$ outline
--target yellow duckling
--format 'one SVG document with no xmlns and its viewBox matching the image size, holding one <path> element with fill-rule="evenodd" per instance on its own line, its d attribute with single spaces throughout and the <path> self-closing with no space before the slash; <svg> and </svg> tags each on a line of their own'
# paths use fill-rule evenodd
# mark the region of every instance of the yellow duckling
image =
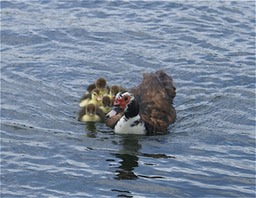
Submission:
<svg viewBox="0 0 256 198">
<path fill-rule="evenodd" d="M 102 104 L 99 108 L 106 114 L 112 109 L 113 104 L 112 99 L 108 96 L 104 96 L 102 99 Z"/>
<path fill-rule="evenodd" d="M 79 105 L 80 107 L 84 107 L 89 104 L 91 103 L 97 106 L 100 106 L 102 103 L 102 95 L 100 94 L 100 90 L 96 88 L 95 90 L 94 88 L 92 92 L 85 95 L 80 101 Z"/>
<path fill-rule="evenodd" d="M 89 104 L 81 109 L 78 114 L 78 121 L 89 122 L 104 122 L 105 118 L 105 115 L 101 109 L 97 108 L 98 107 L 94 105 L 95 104 L 91 104 L 93 103 Z"/>
</svg>

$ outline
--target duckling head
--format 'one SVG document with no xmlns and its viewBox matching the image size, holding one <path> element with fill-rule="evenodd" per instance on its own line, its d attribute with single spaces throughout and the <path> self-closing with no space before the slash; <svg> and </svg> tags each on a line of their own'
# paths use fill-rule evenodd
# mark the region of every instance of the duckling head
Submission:
<svg viewBox="0 0 256 198">
<path fill-rule="evenodd" d="M 119 87 L 115 85 L 113 85 L 112 87 L 111 85 L 110 92 L 110 96 L 114 98 L 119 91 Z"/>
<path fill-rule="evenodd" d="M 97 89 L 98 88 L 100 90 L 107 88 L 106 87 L 106 80 L 103 78 L 99 78 L 99 80 L 98 78 L 95 84 Z"/>
<path fill-rule="evenodd" d="M 109 108 L 112 106 L 112 101 L 110 97 L 108 96 L 104 96 L 102 99 L 102 105 L 106 108 L 108 109 Z"/>
<path fill-rule="evenodd" d="M 96 113 L 96 106 L 93 104 L 91 103 L 87 105 L 86 108 L 86 114 L 89 116 L 94 116 Z"/>
<path fill-rule="evenodd" d="M 97 89 L 95 89 L 92 91 L 91 96 L 92 100 L 99 102 L 102 100 L 102 97 L 100 93 L 100 90 L 96 88 Z"/>
</svg>

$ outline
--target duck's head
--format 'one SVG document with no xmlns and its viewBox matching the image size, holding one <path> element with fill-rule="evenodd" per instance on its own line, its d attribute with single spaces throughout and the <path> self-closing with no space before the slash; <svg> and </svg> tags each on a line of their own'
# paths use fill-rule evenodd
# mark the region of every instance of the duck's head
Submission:
<svg viewBox="0 0 256 198">
<path fill-rule="evenodd" d="M 115 98 L 113 107 L 111 111 L 107 114 L 107 118 L 110 118 L 118 114 L 123 112 L 126 117 L 133 117 L 139 114 L 139 110 L 140 108 L 138 103 L 135 99 L 134 95 L 131 93 L 126 91 L 124 92 L 119 92 L 116 96 Z"/>
<path fill-rule="evenodd" d="M 98 88 L 100 90 L 107 88 L 106 87 L 106 80 L 103 78 L 99 78 L 99 80 L 98 78 L 95 84 L 97 89 Z"/>
<path fill-rule="evenodd" d="M 110 97 L 108 96 L 104 96 L 102 99 L 102 105 L 106 108 L 110 108 L 112 105 L 112 101 Z"/>
<path fill-rule="evenodd" d="M 119 92 L 116 96 L 114 102 L 114 106 L 119 106 L 119 108 L 124 109 L 126 109 L 131 102 L 135 100 L 135 98 L 133 94 L 129 92 Z"/>
<path fill-rule="evenodd" d="M 86 114 L 90 116 L 94 116 L 96 113 L 96 106 L 93 104 L 91 103 L 87 105 L 86 108 Z"/>
<path fill-rule="evenodd" d="M 98 102 L 102 100 L 102 97 L 100 93 L 100 90 L 96 88 L 97 89 L 94 89 L 91 93 L 92 100 L 97 101 L 98 101 Z"/>
</svg>

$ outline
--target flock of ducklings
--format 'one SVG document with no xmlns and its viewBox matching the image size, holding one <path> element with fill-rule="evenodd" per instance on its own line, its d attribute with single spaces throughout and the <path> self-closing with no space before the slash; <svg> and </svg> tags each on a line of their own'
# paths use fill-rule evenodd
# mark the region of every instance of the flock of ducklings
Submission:
<svg viewBox="0 0 256 198">
<path fill-rule="evenodd" d="M 114 99 L 116 94 L 119 92 L 124 90 L 122 87 L 114 85 L 114 86 L 109 87 L 107 84 L 106 80 L 103 78 L 98 78 L 95 83 L 89 85 L 86 92 L 82 98 L 80 100 L 79 106 L 81 107 L 80 111 L 78 113 L 78 121 L 89 122 L 104 122 L 106 117 L 106 115 L 112 108 Z"/>
</svg>

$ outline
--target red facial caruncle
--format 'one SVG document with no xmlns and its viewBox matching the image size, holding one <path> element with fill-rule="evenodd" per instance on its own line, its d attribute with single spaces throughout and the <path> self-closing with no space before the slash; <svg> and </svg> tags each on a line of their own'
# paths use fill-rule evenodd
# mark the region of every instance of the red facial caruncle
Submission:
<svg viewBox="0 0 256 198">
<path fill-rule="evenodd" d="M 125 109 L 127 105 L 127 103 L 128 105 L 131 99 L 131 95 L 124 93 L 125 94 L 118 93 L 116 96 L 114 101 L 114 105 L 118 106 L 122 109 Z"/>
</svg>

